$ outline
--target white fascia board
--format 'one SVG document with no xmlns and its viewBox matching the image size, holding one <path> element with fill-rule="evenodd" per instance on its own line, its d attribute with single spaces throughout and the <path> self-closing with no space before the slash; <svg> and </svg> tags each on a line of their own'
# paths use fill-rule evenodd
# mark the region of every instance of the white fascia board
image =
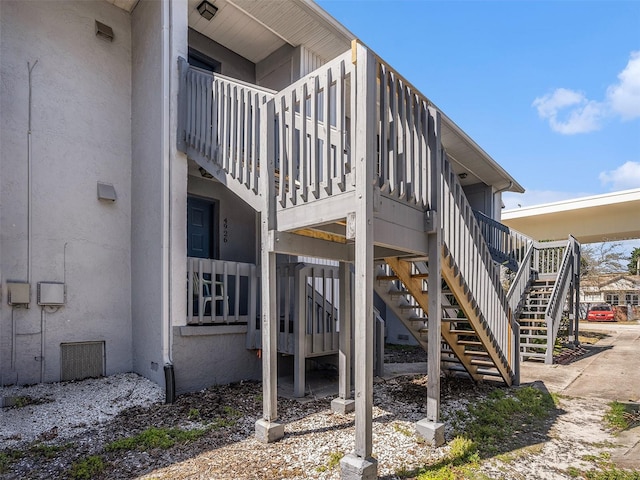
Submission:
<svg viewBox="0 0 640 480">
<path fill-rule="evenodd" d="M 573 210 L 597 207 L 637 201 L 640 202 L 640 189 L 627 190 L 562 201 L 507 210 L 502 211 L 502 218 L 503 220 L 547 214 Z"/>
</svg>

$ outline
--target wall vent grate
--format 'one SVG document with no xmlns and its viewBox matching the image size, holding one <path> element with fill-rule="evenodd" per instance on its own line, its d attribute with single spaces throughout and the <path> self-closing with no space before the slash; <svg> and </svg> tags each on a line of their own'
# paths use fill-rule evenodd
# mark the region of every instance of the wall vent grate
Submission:
<svg viewBox="0 0 640 480">
<path fill-rule="evenodd" d="M 61 343 L 61 381 L 79 380 L 89 378 L 99 377 L 105 375 L 105 345 L 103 341 L 96 341 L 92 342 Z"/>
</svg>

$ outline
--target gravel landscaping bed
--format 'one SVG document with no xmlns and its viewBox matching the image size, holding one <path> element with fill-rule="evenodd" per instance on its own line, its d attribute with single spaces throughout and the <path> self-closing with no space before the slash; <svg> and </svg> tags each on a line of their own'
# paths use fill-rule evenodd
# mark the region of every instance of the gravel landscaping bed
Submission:
<svg viewBox="0 0 640 480">
<path fill-rule="evenodd" d="M 23 399 L 17 406 L 0 409 L 0 479 L 92 478 L 99 479 L 339 479 L 339 457 L 354 450 L 354 414 L 341 415 L 330 412 L 330 398 L 307 399 L 303 402 L 280 398 L 278 404 L 281 420 L 285 425 L 285 437 L 277 443 L 265 445 L 254 440 L 254 422 L 261 416 L 262 394 L 260 382 L 247 382 L 210 388 L 200 392 L 179 396 L 174 405 L 162 405 L 163 393 L 158 386 L 134 374 L 123 374 L 99 379 L 26 387 L 0 388 L 0 395 Z M 476 467 L 478 478 L 535 479 L 566 479 L 571 466 L 584 470 L 590 467 L 589 458 L 599 458 L 612 450 L 612 437 L 602 426 L 602 417 L 607 405 L 596 400 L 562 401 L 549 417 L 515 433 L 496 455 L 482 460 Z M 425 444 L 415 433 L 413 424 L 426 416 L 426 375 L 414 375 L 376 381 L 374 391 L 373 452 L 379 463 L 378 472 L 382 479 L 414 478 L 410 471 L 446 458 L 450 447 L 433 448 Z M 449 442 L 454 434 L 452 426 L 467 406 L 485 398 L 497 389 L 508 393 L 513 390 L 490 384 L 475 384 L 466 379 L 442 378 L 442 415 L 446 425 L 446 437 Z"/>
</svg>

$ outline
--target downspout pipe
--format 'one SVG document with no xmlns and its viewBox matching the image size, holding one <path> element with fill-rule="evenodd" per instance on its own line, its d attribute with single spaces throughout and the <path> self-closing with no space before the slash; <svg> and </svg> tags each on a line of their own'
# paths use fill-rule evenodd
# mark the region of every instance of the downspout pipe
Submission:
<svg viewBox="0 0 640 480">
<path fill-rule="evenodd" d="M 171 252 L 171 178 L 172 168 L 171 139 L 171 94 L 172 78 L 171 61 L 172 51 L 171 28 L 173 1 L 169 0 L 161 3 L 162 13 L 162 58 L 161 62 L 162 76 L 163 111 L 162 118 L 163 144 L 163 172 L 162 183 L 163 203 L 162 226 L 162 260 L 163 280 L 162 311 L 163 321 L 162 346 L 165 380 L 165 403 L 170 404 L 175 401 L 175 375 L 172 357 L 172 329 L 171 288 L 172 257 Z"/>
</svg>

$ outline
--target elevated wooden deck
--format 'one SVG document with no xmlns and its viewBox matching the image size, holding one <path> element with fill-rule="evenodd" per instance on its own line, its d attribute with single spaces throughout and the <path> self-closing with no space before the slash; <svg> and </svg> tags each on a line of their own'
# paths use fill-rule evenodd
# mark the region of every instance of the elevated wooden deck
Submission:
<svg viewBox="0 0 640 480">
<path fill-rule="evenodd" d="M 426 334 L 424 345 L 429 354 L 427 419 L 436 428 L 439 418 L 439 385 L 443 338 L 447 345 L 446 360 L 459 365 L 476 380 L 493 373 L 508 384 L 518 381 L 518 325 L 512 313 L 530 281 L 532 256 L 520 241 L 517 254 L 504 250 L 505 229 L 488 244 L 486 231 L 473 213 L 441 142 L 441 114 L 419 91 L 362 44 L 354 41 L 353 48 L 278 93 L 188 67 L 182 62 L 181 115 L 178 136 L 180 149 L 261 214 L 261 344 L 263 353 L 264 415 L 256 430 L 264 441 L 276 440 L 283 430 L 277 425 L 276 360 L 279 318 L 275 253 L 327 258 L 338 261 L 341 317 L 337 347 L 340 363 L 340 401 L 351 401 L 350 362 L 355 361 L 356 457 L 364 459 L 371 455 L 371 425 L 373 366 L 373 299 L 376 260 L 385 260 L 392 269 L 381 275 L 402 282 L 407 301 L 397 309 L 415 312 L 406 321 L 425 324 L 415 331 Z M 525 269 L 509 296 L 503 289 L 495 256 L 504 255 L 512 266 Z M 296 355 L 309 347 L 302 337 L 294 335 Z M 345 265 L 353 263 L 354 287 L 351 292 L 351 273 Z M 420 276 L 428 277 L 428 287 L 421 283 Z"/>
</svg>

